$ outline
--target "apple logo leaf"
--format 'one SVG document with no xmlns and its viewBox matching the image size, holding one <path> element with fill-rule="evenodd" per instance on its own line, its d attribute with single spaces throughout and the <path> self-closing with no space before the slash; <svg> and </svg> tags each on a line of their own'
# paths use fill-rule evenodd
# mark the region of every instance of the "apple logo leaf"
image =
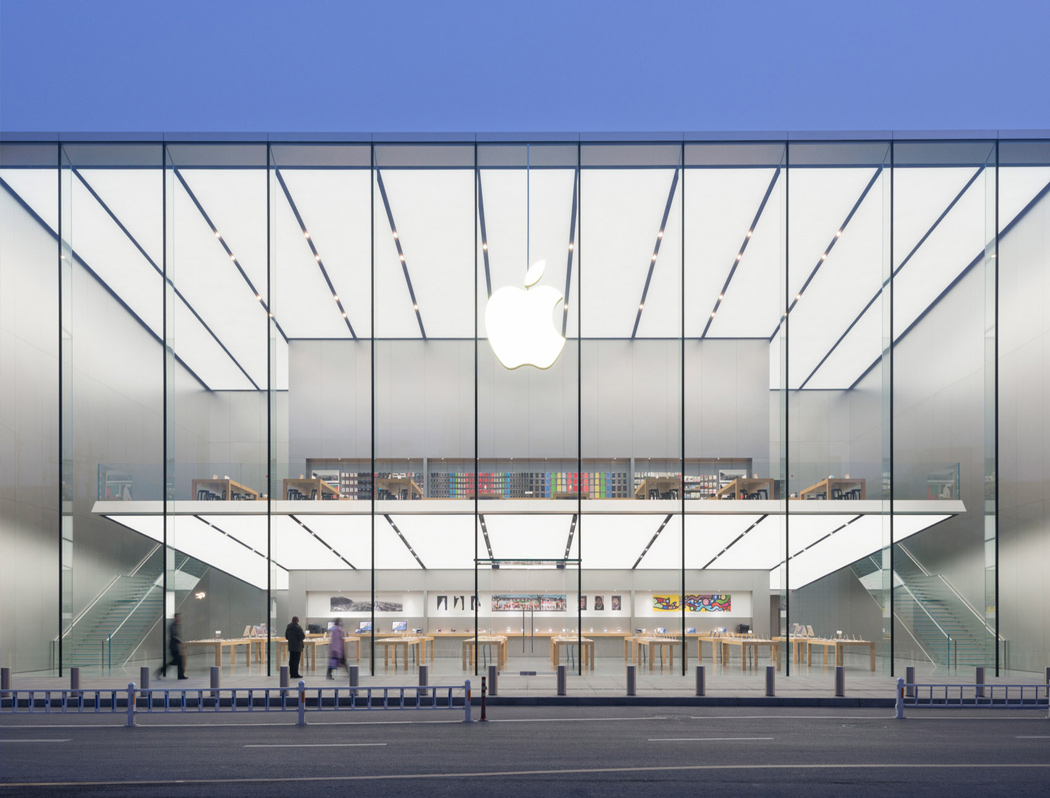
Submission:
<svg viewBox="0 0 1050 798">
<path fill-rule="evenodd" d="M 546 263 L 545 259 L 541 259 L 528 268 L 524 282 L 525 287 L 528 288 L 539 282 L 542 277 L 545 270 Z"/>
</svg>

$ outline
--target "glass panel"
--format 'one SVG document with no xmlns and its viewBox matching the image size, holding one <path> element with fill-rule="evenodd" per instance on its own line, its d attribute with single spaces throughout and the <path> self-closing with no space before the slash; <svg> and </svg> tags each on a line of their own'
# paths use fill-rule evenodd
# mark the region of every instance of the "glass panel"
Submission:
<svg viewBox="0 0 1050 798">
<path fill-rule="evenodd" d="M 875 672 L 878 654 L 889 674 L 888 559 L 882 555 L 888 544 L 889 524 L 883 501 L 885 383 L 883 290 L 889 262 L 890 149 L 887 142 L 791 144 L 789 251 L 787 363 L 789 448 L 788 585 L 791 592 L 789 624 L 798 641 L 792 648 L 806 647 L 807 663 L 815 652 L 826 665 L 834 652 L 836 661 L 866 673 Z M 818 638 L 832 642 L 806 642 L 811 627 Z"/>
<path fill-rule="evenodd" d="M 68 629 L 73 609 L 61 588 L 68 588 L 69 573 L 59 566 L 66 547 L 57 545 L 61 525 L 69 515 L 60 488 L 60 431 L 60 325 L 59 262 L 69 276 L 56 242 L 59 225 L 59 190 L 58 147 L 54 144 L 23 145 L 0 143 L 0 375 L 0 537 L 0 580 L 5 594 L 0 603 L 2 665 L 16 672 L 56 672 L 60 664 L 59 648 L 62 633 Z M 68 163 L 60 174 L 69 181 Z"/>
<path fill-rule="evenodd" d="M 893 425 L 893 560 L 894 654 L 898 668 L 915 665 L 921 672 L 935 668 L 965 668 L 995 664 L 995 630 L 986 621 L 986 499 L 989 462 L 985 432 L 993 370 L 986 364 L 987 316 L 988 191 L 994 189 L 994 146 L 988 142 L 899 143 L 894 146 Z"/>
<path fill-rule="evenodd" d="M 271 544 L 265 499 L 271 491 L 268 476 L 268 387 L 271 369 L 278 387 L 282 372 L 271 365 L 286 360 L 287 335 L 275 316 L 276 338 L 271 346 L 267 232 L 268 214 L 267 151 L 263 145 L 169 145 L 167 149 L 168 341 L 171 348 L 167 376 L 168 494 L 166 523 L 168 624 L 180 615 L 185 657 L 191 674 L 215 664 L 245 672 L 266 673 L 273 615 L 266 591 L 287 588 L 287 571 L 270 572 Z"/>
</svg>

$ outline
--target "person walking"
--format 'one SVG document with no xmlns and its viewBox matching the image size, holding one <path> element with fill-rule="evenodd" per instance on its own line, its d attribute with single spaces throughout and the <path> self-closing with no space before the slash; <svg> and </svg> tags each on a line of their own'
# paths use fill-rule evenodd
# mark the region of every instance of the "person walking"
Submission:
<svg viewBox="0 0 1050 798">
<path fill-rule="evenodd" d="M 289 667 L 290 677 L 296 679 L 302 678 L 300 671 L 300 662 L 304 647 L 305 633 L 299 622 L 298 616 L 293 616 L 285 631 L 285 637 L 287 641 L 289 654 Z"/>
<path fill-rule="evenodd" d="M 341 666 L 346 668 L 344 640 L 342 625 L 342 620 L 337 618 L 330 632 L 329 645 L 329 657 L 327 675 L 328 681 L 333 679 L 332 670 Z M 348 667 L 346 672 L 349 674 Z"/>
<path fill-rule="evenodd" d="M 178 675 L 178 679 L 188 679 L 185 670 L 185 663 L 181 627 L 181 614 L 176 612 L 169 627 L 169 652 L 171 659 L 169 664 L 177 665 Z"/>
</svg>

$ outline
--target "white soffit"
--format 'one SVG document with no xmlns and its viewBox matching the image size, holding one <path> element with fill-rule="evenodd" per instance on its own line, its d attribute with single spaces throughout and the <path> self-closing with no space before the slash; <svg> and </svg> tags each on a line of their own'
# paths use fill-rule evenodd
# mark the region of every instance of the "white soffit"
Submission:
<svg viewBox="0 0 1050 798">
<path fill-rule="evenodd" d="M 44 222 L 57 235 L 58 225 L 58 184 L 55 169 L 9 169 L 0 169 L 0 176 L 10 187 Z"/>
<path fill-rule="evenodd" d="M 480 175 L 484 205 L 487 249 L 492 292 L 509 285 L 522 288 L 527 267 L 543 259 L 547 262 L 540 285 L 554 287 L 564 295 L 569 254 L 570 231 L 575 174 L 573 169 L 534 169 L 528 174 L 522 169 L 482 169 Z M 484 310 L 487 293 L 480 227 L 478 237 L 478 260 L 479 336 L 486 337 Z M 576 331 L 576 292 L 580 281 L 574 244 L 572 285 L 570 290 L 567 334 L 571 337 Z M 562 313 L 560 308 L 554 313 L 560 333 Z"/>
<path fill-rule="evenodd" d="M 1011 222 L 1036 195 L 1050 183 L 1050 167 L 1024 166 L 1026 167 L 1001 167 L 999 174 L 999 223 L 1001 229 Z"/>
<path fill-rule="evenodd" d="M 392 519 L 428 569 L 461 569 L 470 570 L 474 568 L 474 547 L 475 519 L 473 515 L 391 515 Z M 486 556 L 483 541 L 479 547 L 480 556 Z"/>
<path fill-rule="evenodd" d="M 161 169 L 94 169 L 82 168 L 77 170 L 84 179 L 156 264 L 163 264 L 163 173 Z M 75 177 L 73 183 L 81 183 Z"/>
<path fill-rule="evenodd" d="M 734 541 L 725 552 L 721 554 L 708 567 L 712 569 L 755 569 L 768 570 L 774 568 L 783 557 L 784 541 L 784 517 L 770 515 L 760 520 L 756 519 L 757 525 L 748 531 L 739 539 Z"/>
<path fill-rule="evenodd" d="M 474 338 L 475 206 L 474 171 L 466 169 L 383 169 L 380 164 L 380 171 L 427 337 L 432 338 Z M 420 337 L 420 332 L 385 210 L 377 187 L 375 219 L 377 337 Z M 385 315 L 392 310 L 397 313 L 388 325 Z"/>
<path fill-rule="evenodd" d="M 673 168 L 659 169 L 584 169 L 581 174 L 581 196 L 584 207 L 581 219 L 582 259 L 580 284 L 583 306 L 583 335 L 590 338 L 627 338 L 631 335 L 675 173 Z M 681 270 L 680 261 L 671 258 L 680 258 L 680 247 L 670 247 L 665 254 L 664 247 L 670 242 L 663 242 L 654 273 L 672 270 L 678 276 Z M 675 335 L 681 334 L 678 323 L 680 311 L 675 311 Z M 680 180 L 675 193 L 680 195 Z"/>
<path fill-rule="evenodd" d="M 581 537 L 585 559 L 584 566 L 588 569 L 631 569 L 667 517 L 666 515 L 636 515 L 628 516 L 584 514 L 581 523 L 576 530 Z M 681 557 L 681 527 L 680 516 L 675 515 L 665 526 L 639 565 L 639 569 L 668 568 L 678 568 Z"/>
<path fill-rule="evenodd" d="M 311 515 L 304 513 L 294 513 L 298 518 L 339 555 L 347 560 L 358 570 L 368 570 L 372 567 L 371 550 L 371 519 L 369 515 Z M 339 568 L 347 568 L 346 564 L 330 553 L 329 561 L 336 559 Z M 387 523 L 380 517 L 376 517 L 376 526 Z M 315 564 L 307 568 L 314 569 L 321 567 Z M 379 567 L 389 567 L 381 564 Z"/>
<path fill-rule="evenodd" d="M 371 334 L 370 300 L 372 221 L 371 172 L 367 169 L 281 169 L 280 173 L 306 226 L 358 337 L 365 338 Z M 304 237 L 297 224 L 292 234 Z M 389 238 L 389 230 L 379 228 L 380 232 Z M 347 334 L 344 326 L 339 336 Z M 307 248 L 308 258 L 314 259 Z"/>
<path fill-rule="evenodd" d="M 564 559 L 572 517 L 568 514 L 564 515 L 520 516 L 484 514 L 493 558 L 514 560 L 537 559 Z M 569 558 L 575 558 L 579 539 L 574 535 Z"/>
<path fill-rule="evenodd" d="M 737 538 L 760 519 L 761 515 L 744 514 L 727 516 L 709 515 L 699 516 L 687 515 L 685 542 L 685 568 L 690 569 L 700 569 L 706 566 Z"/>
<path fill-rule="evenodd" d="M 772 169 L 693 169 L 685 171 L 685 226 L 686 234 L 685 287 L 687 294 L 685 328 L 687 337 L 699 336 L 707 322 L 744 241 L 748 240 L 748 251 L 752 246 L 747 234 L 776 170 Z M 769 227 L 776 233 L 781 225 L 779 178 L 758 221 L 758 227 Z M 768 295 L 763 306 L 776 301 L 777 293 L 774 286 L 768 286 Z M 768 328 L 755 332 L 754 337 L 768 335 Z M 758 229 L 751 234 L 753 240 Z"/>
</svg>

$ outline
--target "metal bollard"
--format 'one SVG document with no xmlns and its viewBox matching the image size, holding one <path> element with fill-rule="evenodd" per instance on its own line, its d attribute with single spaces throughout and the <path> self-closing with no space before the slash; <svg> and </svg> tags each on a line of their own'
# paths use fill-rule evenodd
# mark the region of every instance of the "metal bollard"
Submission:
<svg viewBox="0 0 1050 798">
<path fill-rule="evenodd" d="M 696 696 L 706 696 L 706 677 L 705 666 L 701 665 L 696 667 Z"/>
<path fill-rule="evenodd" d="M 626 684 L 627 696 L 636 696 L 636 666 L 632 664 L 626 666 Z"/>
<path fill-rule="evenodd" d="M 766 666 L 766 684 L 765 693 L 767 697 L 775 696 L 775 676 L 776 670 L 774 666 Z"/>
<path fill-rule="evenodd" d="M 418 683 L 420 687 L 426 687 L 428 684 L 428 677 L 429 665 L 419 665 L 418 672 Z M 417 694 L 420 697 L 425 697 L 429 694 L 427 690 L 419 690 Z"/>
<path fill-rule="evenodd" d="M 210 671 L 210 687 L 214 689 L 211 694 L 212 698 L 218 699 L 219 695 L 218 690 L 220 687 L 220 682 L 221 670 L 220 666 L 211 666 Z"/>
<path fill-rule="evenodd" d="M 909 665 L 906 669 L 906 683 L 909 685 L 906 689 L 905 697 L 913 698 L 915 695 L 915 668 Z"/>
<path fill-rule="evenodd" d="M 359 665 L 348 666 L 349 676 L 349 687 L 359 687 Z"/>
<path fill-rule="evenodd" d="M 896 719 L 904 719 L 904 700 L 905 694 L 904 679 L 898 676 L 897 685 L 897 691 L 895 707 L 896 711 L 895 715 Z"/>
<path fill-rule="evenodd" d="M 10 685 L 11 683 L 11 672 L 9 667 L 0 668 L 0 689 L 5 690 L 11 689 Z M 1050 669 L 1048 669 L 1048 677 L 1050 677 Z"/>
<path fill-rule="evenodd" d="M 306 726 L 305 713 L 305 682 L 301 679 L 298 683 L 298 715 L 297 726 Z"/>
<path fill-rule="evenodd" d="M 845 693 L 845 670 L 844 666 L 836 666 L 835 673 L 835 691 L 834 695 L 837 697 L 844 697 Z"/>
<path fill-rule="evenodd" d="M 975 672 L 975 683 L 977 686 L 975 690 L 975 697 L 979 698 L 983 698 L 985 694 L 984 686 L 985 682 L 985 667 L 976 667 Z"/>
<path fill-rule="evenodd" d="M 280 688 L 289 688 L 289 666 L 281 666 L 279 676 L 280 681 L 279 684 Z"/>
<path fill-rule="evenodd" d="M 1047 667 L 1045 671 L 1045 677 L 1044 682 L 1047 686 L 1046 694 L 1049 699 L 1050 697 L 1050 667 Z M 8 668 L 4 670 L 9 670 Z"/>
<path fill-rule="evenodd" d="M 79 698 L 80 694 L 79 692 L 80 684 L 80 667 L 70 667 L 70 682 L 71 698 Z"/>
<path fill-rule="evenodd" d="M 127 712 L 127 727 L 135 727 L 135 705 L 136 701 L 135 694 L 135 686 L 134 682 L 128 683 Z"/>
<path fill-rule="evenodd" d="M 481 699 L 481 709 L 480 722 L 487 722 L 486 709 L 486 677 L 482 676 Z"/>
<path fill-rule="evenodd" d="M 557 696 L 566 696 L 566 665 L 557 665 Z"/>
<path fill-rule="evenodd" d="M 147 666 L 142 666 L 140 669 L 140 689 L 147 690 L 150 688 L 150 683 L 151 669 Z"/>
<path fill-rule="evenodd" d="M 498 696 L 498 669 L 496 665 L 490 665 L 488 669 L 488 696 Z"/>
<path fill-rule="evenodd" d="M 471 711 L 471 697 L 470 680 L 466 679 L 464 687 L 465 691 L 465 698 L 464 702 L 465 710 L 465 718 L 464 722 L 468 723 L 472 722 Z"/>
</svg>

